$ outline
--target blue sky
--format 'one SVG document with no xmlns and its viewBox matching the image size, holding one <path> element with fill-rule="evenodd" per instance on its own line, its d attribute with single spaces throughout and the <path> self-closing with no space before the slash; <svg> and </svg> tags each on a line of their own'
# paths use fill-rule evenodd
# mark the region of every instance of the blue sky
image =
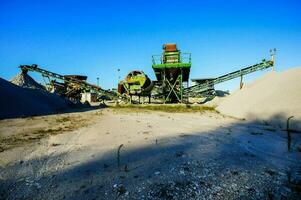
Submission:
<svg viewBox="0 0 301 200">
<path fill-rule="evenodd" d="M 122 78 L 131 70 L 140 69 L 147 73 L 151 78 L 155 79 L 151 66 L 151 55 L 161 53 L 163 43 L 177 43 L 179 48 L 184 52 L 191 52 L 193 65 L 191 71 L 191 78 L 214 77 L 260 62 L 264 58 L 269 58 L 269 48 L 277 48 L 277 58 L 276 70 L 281 71 L 292 67 L 301 66 L 300 48 L 301 44 L 301 2 L 296 0 L 270 1 L 246 1 L 224 1 L 210 0 L 198 1 L 156 0 L 146 1 L 136 0 L 118 1 L 110 0 L 88 1 L 26 0 L 22 1 L 10 0 L 0 0 L 0 78 L 10 79 L 19 72 L 18 65 L 35 63 L 44 68 L 62 74 L 78 74 L 87 75 L 91 83 L 96 83 L 96 77 L 100 77 L 100 85 L 105 88 L 116 87 L 118 80 L 117 68 L 121 69 L 120 74 Z M 218 85 L 218 89 L 227 89 L 232 90 L 238 87 L 239 79 Z M 259 72 L 246 77 L 246 81 L 251 81 L 265 72 Z M 37 80 L 42 80 L 35 74 L 31 74 Z"/>
</svg>

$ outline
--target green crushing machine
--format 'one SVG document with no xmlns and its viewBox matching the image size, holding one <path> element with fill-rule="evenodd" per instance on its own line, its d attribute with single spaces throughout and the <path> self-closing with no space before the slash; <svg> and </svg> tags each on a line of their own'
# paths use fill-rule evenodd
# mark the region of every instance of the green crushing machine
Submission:
<svg viewBox="0 0 301 200">
<path fill-rule="evenodd" d="M 139 103 L 140 101 L 140 97 L 143 96 L 147 96 L 149 97 L 149 101 L 150 103 L 151 92 L 154 86 L 154 82 L 152 82 L 149 78 L 143 71 L 135 70 L 130 72 L 129 72 L 125 79 L 119 82 L 118 85 L 118 90 L 117 88 L 118 93 L 122 95 L 125 94 L 129 96 L 130 97 L 130 101 L 132 101 L 132 96 L 138 96 L 139 98 Z"/>
<path fill-rule="evenodd" d="M 184 87 L 184 84 L 188 84 L 191 65 L 191 53 L 183 53 L 179 50 L 177 48 L 176 44 L 163 44 L 163 51 L 162 55 L 152 55 L 152 67 L 154 71 L 155 75 L 157 79 L 157 85 L 160 91 L 159 96 L 163 98 L 164 103 L 169 102 L 178 102 L 182 103 L 184 99 L 183 91 Z"/>
</svg>

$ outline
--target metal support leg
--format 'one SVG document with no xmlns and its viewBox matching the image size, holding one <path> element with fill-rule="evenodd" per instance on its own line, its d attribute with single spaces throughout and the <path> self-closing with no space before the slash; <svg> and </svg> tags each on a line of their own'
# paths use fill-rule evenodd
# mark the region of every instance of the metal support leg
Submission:
<svg viewBox="0 0 301 200">
<path fill-rule="evenodd" d="M 182 83 L 183 77 L 183 71 L 181 68 L 180 82 L 180 100 L 181 98 L 180 103 L 183 103 L 183 81 Z"/>
<path fill-rule="evenodd" d="M 164 97 L 164 103 L 163 101 L 164 105 L 166 102 L 167 96 L 166 98 L 165 91 L 166 78 L 166 74 L 164 69 L 163 74 L 163 91 L 164 95 L 163 99 Z"/>
<path fill-rule="evenodd" d="M 240 80 L 240 89 L 242 89 L 244 84 L 243 81 L 243 75 L 241 75 Z"/>
<path fill-rule="evenodd" d="M 177 93 L 175 89 L 176 87 L 176 85 L 180 78 L 180 75 L 176 80 L 173 85 L 167 80 L 166 81 L 168 84 L 168 86 L 170 90 L 167 96 L 167 98 L 173 93 L 174 93 L 178 101 L 180 101 L 181 100 Z"/>
</svg>

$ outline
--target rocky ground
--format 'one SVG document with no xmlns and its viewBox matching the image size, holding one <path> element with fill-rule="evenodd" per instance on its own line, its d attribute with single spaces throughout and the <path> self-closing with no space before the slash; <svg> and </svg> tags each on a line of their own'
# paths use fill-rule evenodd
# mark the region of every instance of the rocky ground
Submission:
<svg viewBox="0 0 301 200">
<path fill-rule="evenodd" d="M 301 138 L 299 133 L 292 133 L 291 149 L 288 151 L 286 131 L 268 124 L 264 124 L 249 122 L 224 116 L 213 111 L 186 113 L 174 113 L 125 109 L 105 109 L 86 112 L 21 119 L 0 120 L 0 133 L 3 149 L 1 153 L 0 172 L 0 199 L 300 199 L 301 191 Z M 40 129 L 49 130 L 49 123 L 53 127 L 70 127 L 45 134 L 30 142 L 19 142 L 9 147 L 7 138 L 25 133 L 31 137 Z"/>
</svg>

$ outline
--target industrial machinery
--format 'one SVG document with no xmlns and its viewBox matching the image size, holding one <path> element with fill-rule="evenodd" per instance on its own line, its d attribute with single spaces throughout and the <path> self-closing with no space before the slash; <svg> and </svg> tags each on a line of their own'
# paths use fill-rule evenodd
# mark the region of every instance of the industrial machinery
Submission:
<svg viewBox="0 0 301 200">
<path fill-rule="evenodd" d="M 55 92 L 60 95 L 64 96 L 70 99 L 75 101 L 81 98 L 81 94 L 83 91 L 83 90 L 80 84 L 73 82 L 68 81 L 69 79 L 73 80 L 72 79 L 82 80 L 80 81 L 86 82 L 87 78 L 87 76 L 77 75 L 64 75 L 64 77 L 65 79 L 63 83 L 61 83 L 56 80 L 51 80 L 49 85 L 48 83 L 48 88 L 49 88 L 51 92 Z"/>
<path fill-rule="evenodd" d="M 126 94 L 130 96 L 131 100 L 133 95 L 138 96 L 148 96 L 150 100 L 150 98 L 151 92 L 154 86 L 154 84 L 149 78 L 143 71 L 139 71 L 135 70 L 137 71 L 132 71 L 126 76 L 125 80 L 119 82 L 118 87 L 118 93 L 122 94 Z"/>
<path fill-rule="evenodd" d="M 215 89 L 213 84 L 211 85 L 209 85 L 207 89 L 205 90 L 207 91 L 200 92 L 193 95 L 192 93 L 188 93 L 188 96 L 191 97 L 197 97 L 201 95 L 202 96 L 210 96 L 214 94 L 215 93 Z M 191 81 L 193 84 L 193 86 L 198 85 L 202 85 L 200 84 L 206 83 L 210 81 L 214 80 L 214 78 L 194 78 L 196 79 L 191 79 Z M 186 89 L 185 87 L 184 91 Z"/>
<path fill-rule="evenodd" d="M 271 51 L 272 59 L 270 60 L 262 60 L 262 62 L 216 78 L 212 78 L 192 79 L 195 85 L 188 87 L 191 64 L 191 53 L 183 53 L 178 49 L 176 44 L 163 44 L 163 53 L 160 55 L 152 55 L 152 65 L 157 81 L 152 81 L 141 71 L 133 71 L 128 74 L 125 79 L 118 84 L 118 92 L 121 94 L 126 94 L 132 96 L 134 95 L 139 96 L 150 96 L 154 99 L 159 99 L 163 100 L 163 103 L 181 103 L 188 102 L 189 97 L 213 96 L 215 92 L 214 85 L 239 77 L 241 78 L 241 87 L 242 85 L 242 80 L 244 75 L 269 68 L 274 66 L 274 61 L 275 49 Z"/>
<path fill-rule="evenodd" d="M 129 96 L 131 101 L 133 96 L 138 96 L 140 101 L 140 96 L 145 96 L 149 97 L 149 103 L 151 99 L 158 99 L 164 103 L 183 103 L 188 102 L 189 97 L 211 96 L 215 94 L 214 85 L 236 78 L 241 77 L 241 82 L 240 87 L 242 87 L 243 76 L 257 71 L 266 69 L 274 66 L 275 60 L 274 61 L 275 49 L 271 51 L 272 60 L 263 60 L 259 63 L 215 78 L 192 79 L 196 84 L 192 86 L 188 87 L 191 64 L 191 53 L 183 53 L 178 49 L 176 44 L 165 44 L 163 47 L 163 53 L 160 55 L 152 55 L 152 66 L 157 80 L 153 81 L 142 71 L 135 70 L 130 72 L 125 79 L 119 82 L 117 92 L 102 89 L 98 86 L 90 84 L 86 82 L 87 76 L 71 75 L 61 75 L 40 68 L 36 65 L 24 65 L 20 66 L 23 72 L 32 71 L 40 73 L 43 78 L 49 78 L 48 89 L 49 90 L 56 92 L 73 100 L 79 100 L 81 93 L 96 93 L 99 98 L 106 99 L 115 99 L 119 98 L 128 102 Z"/>
<path fill-rule="evenodd" d="M 262 60 L 262 62 L 233 72 L 212 79 L 208 79 L 201 81 L 195 85 L 190 87 L 185 88 L 183 92 L 184 94 L 189 96 L 190 97 L 201 96 L 199 95 L 208 93 L 208 91 L 213 91 L 215 83 L 216 84 L 217 84 L 236 78 L 240 77 L 241 79 L 240 88 L 242 85 L 243 76 L 257 71 L 266 69 L 274 66 L 274 59 L 276 49 L 273 50 L 271 50 L 271 55 L 272 59 L 270 60 Z M 197 78 L 195 81 L 198 82 Z"/>
<path fill-rule="evenodd" d="M 62 75 L 45 70 L 40 68 L 35 64 L 31 65 L 21 65 L 20 67 L 23 73 L 28 73 L 26 72 L 31 71 L 36 72 L 41 74 L 47 86 L 47 89 L 51 92 L 55 92 L 70 99 L 71 100 L 75 101 L 79 101 L 80 99 L 80 94 L 83 92 L 87 92 L 96 93 L 99 97 L 103 97 L 103 96 L 111 98 L 116 98 L 117 94 L 111 91 L 105 90 L 100 87 L 86 82 L 87 77 L 86 76 L 76 75 Z M 49 79 L 47 84 L 45 78 Z M 61 81 L 63 82 L 58 82 Z"/>
<path fill-rule="evenodd" d="M 177 48 L 176 44 L 164 44 L 163 47 L 163 51 L 162 55 L 152 55 L 152 67 L 156 76 L 157 80 L 157 85 L 159 92 L 158 96 L 162 97 L 164 103 L 169 102 L 178 102 L 182 103 L 184 99 L 183 92 L 184 84 L 188 85 L 190 71 L 191 65 L 191 53 L 183 53 L 179 50 Z"/>
</svg>

